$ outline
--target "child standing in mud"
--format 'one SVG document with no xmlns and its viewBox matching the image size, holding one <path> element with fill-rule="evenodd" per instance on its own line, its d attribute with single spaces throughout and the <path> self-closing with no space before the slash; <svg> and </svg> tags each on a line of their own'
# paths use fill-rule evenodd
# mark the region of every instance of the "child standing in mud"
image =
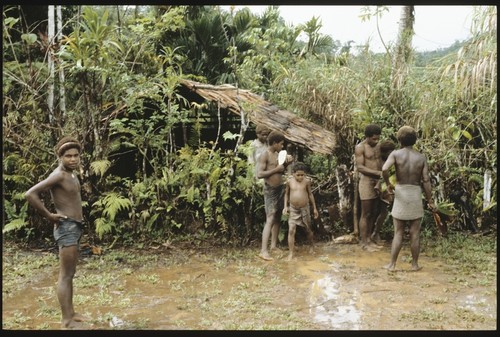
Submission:
<svg viewBox="0 0 500 337">
<path fill-rule="evenodd" d="M 312 252 L 314 247 L 313 234 L 311 226 L 310 206 L 312 205 L 314 217 L 316 220 L 319 216 L 316 206 L 314 197 L 312 193 L 310 180 L 306 175 L 306 165 L 301 162 L 296 162 L 292 168 L 292 177 L 289 178 L 286 185 L 283 214 L 289 214 L 288 221 L 289 228 L 288 237 L 288 241 L 289 251 L 288 260 L 292 260 L 294 257 L 296 226 L 302 226 L 306 229 L 308 241 L 310 245 L 310 252 Z"/>
<path fill-rule="evenodd" d="M 269 238 L 271 235 L 271 250 L 276 249 L 283 206 L 284 187 L 283 180 L 283 175 L 285 171 L 285 165 L 293 160 L 292 156 L 288 156 L 284 164 L 278 165 L 278 153 L 283 149 L 285 138 L 281 132 L 277 131 L 272 131 L 268 136 L 267 140 L 268 144 L 267 150 L 259 157 L 257 178 L 264 179 L 264 197 L 266 220 L 262 234 L 262 247 L 258 256 L 264 260 L 269 261 L 273 260 L 268 251 L 268 246 Z"/>
<path fill-rule="evenodd" d="M 73 279 L 75 274 L 78 257 L 79 242 L 82 232 L 83 218 L 80 183 L 74 172 L 79 166 L 81 145 L 74 137 L 62 137 L 55 147 L 55 152 L 59 159 L 59 165 L 47 178 L 33 186 L 26 192 L 25 196 L 30 205 L 54 225 L 53 234 L 59 248 L 59 255 L 60 267 L 57 285 L 57 295 L 62 313 L 62 329 L 77 329 L 82 327 L 78 322 L 86 320 L 82 315 L 75 313 L 73 305 Z M 41 199 L 40 194 L 49 190 L 55 207 L 55 214 L 48 210 Z"/>
</svg>

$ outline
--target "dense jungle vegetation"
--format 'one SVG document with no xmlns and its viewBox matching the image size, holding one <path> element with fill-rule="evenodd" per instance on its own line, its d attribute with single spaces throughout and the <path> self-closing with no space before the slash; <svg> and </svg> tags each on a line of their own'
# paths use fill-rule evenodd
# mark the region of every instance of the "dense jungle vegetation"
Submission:
<svg viewBox="0 0 500 337">
<path fill-rule="evenodd" d="M 476 7 L 473 14 L 472 38 L 435 53 L 415 53 L 411 48 L 411 29 L 401 36 L 401 43 L 387 46 L 387 53 L 372 53 L 368 46 L 342 45 L 332 37 L 319 33 L 321 22 L 314 17 L 304 25 L 290 26 L 281 18 L 278 6 L 271 6 L 259 16 L 246 9 L 227 12 L 215 6 L 58 6 L 54 20 L 48 19 L 48 6 L 3 6 L 3 240 L 31 242 L 41 239 L 52 242 L 52 227 L 26 203 L 24 192 L 47 175 L 58 165 L 53 148 L 60 136 L 75 135 L 83 144 L 80 178 L 88 231 L 92 240 L 110 245 L 188 240 L 196 243 L 213 237 L 220 243 L 245 244 L 260 237 L 265 215 L 260 187 L 255 184 L 246 158 L 255 125 L 223 111 L 213 103 L 192 103 L 179 84 L 180 79 L 189 79 L 213 85 L 228 84 L 253 91 L 282 108 L 295 113 L 335 133 L 338 142 L 335 152 L 328 156 L 305 152 L 303 159 L 310 167 L 314 185 L 336 194 L 335 167 L 343 164 L 352 172 L 354 145 L 362 139 L 364 125 L 378 122 L 383 128 L 382 138 L 395 140 L 394 134 L 402 125 L 411 125 L 420 132 L 416 148 L 428 157 L 432 179 L 434 197 L 451 231 L 496 231 L 497 93 L 497 15 L 495 6 Z M 383 14 L 383 7 L 371 7 L 364 13 L 367 20 Z M 346 224 L 334 223 L 330 228 L 340 232 L 350 230 Z M 43 199 L 50 205 L 50 194 Z"/>
</svg>

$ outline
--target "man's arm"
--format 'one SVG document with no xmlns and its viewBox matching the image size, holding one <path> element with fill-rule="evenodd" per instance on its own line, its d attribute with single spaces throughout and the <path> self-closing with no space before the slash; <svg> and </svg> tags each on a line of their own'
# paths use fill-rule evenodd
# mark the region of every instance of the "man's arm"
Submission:
<svg viewBox="0 0 500 337">
<path fill-rule="evenodd" d="M 387 159 L 384 163 L 382 167 L 382 175 L 387 187 L 387 189 L 389 193 L 393 193 L 393 186 L 390 182 L 389 177 L 390 177 L 389 170 L 395 163 L 395 161 L 394 152 L 391 152 L 391 153 Z"/>
<path fill-rule="evenodd" d="M 436 207 L 432 199 L 432 187 L 430 181 L 430 177 L 428 169 L 428 166 L 426 158 L 424 158 L 424 163 L 422 171 L 422 178 L 423 188 L 426 200 L 429 207 L 433 212 L 436 208 Z"/>
<path fill-rule="evenodd" d="M 267 167 L 268 155 L 268 151 L 265 151 L 259 158 L 259 163 L 258 167 L 257 178 L 261 179 L 263 178 L 265 179 L 277 173 L 281 173 L 285 171 L 285 169 L 284 165 L 279 165 L 273 169 L 269 170 L 265 170 Z"/>
<path fill-rule="evenodd" d="M 290 183 L 288 179 L 285 185 L 284 203 L 283 214 L 288 214 L 288 205 L 289 199 L 290 187 Z"/>
<path fill-rule="evenodd" d="M 306 186 L 306 190 L 308 194 L 309 202 L 312 204 L 314 217 L 315 219 L 318 218 L 319 214 L 316 207 L 315 200 L 311 188 L 311 183 L 308 179 Z"/>
<path fill-rule="evenodd" d="M 55 213 L 51 213 L 46 207 L 40 197 L 40 194 L 43 192 L 48 191 L 61 182 L 63 178 L 62 174 L 59 172 L 54 172 L 45 179 L 32 187 L 25 193 L 25 197 L 31 206 L 37 210 L 40 214 L 51 222 L 56 223 L 60 218 L 64 218 L 66 216 Z"/>
</svg>

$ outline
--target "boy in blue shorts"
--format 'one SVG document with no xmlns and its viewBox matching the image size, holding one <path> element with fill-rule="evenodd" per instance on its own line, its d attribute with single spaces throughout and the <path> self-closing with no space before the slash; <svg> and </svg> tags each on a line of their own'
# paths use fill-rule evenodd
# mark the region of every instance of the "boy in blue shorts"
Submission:
<svg viewBox="0 0 500 337">
<path fill-rule="evenodd" d="M 66 136 L 61 139 L 55 147 L 55 151 L 59 159 L 59 165 L 47 178 L 33 186 L 26 192 L 25 196 L 30 205 L 36 209 L 41 215 L 54 224 L 54 237 L 59 247 L 60 268 L 57 286 L 57 296 L 62 310 L 62 329 L 74 329 L 80 327 L 79 323 L 85 319 L 82 315 L 75 313 L 73 306 L 73 279 L 75 274 L 79 248 L 79 242 L 82 232 L 83 218 L 80 183 L 74 172 L 79 167 L 80 161 L 81 144 L 75 138 Z M 41 193 L 49 190 L 55 209 L 55 213 L 48 210 L 40 197 Z"/>
</svg>

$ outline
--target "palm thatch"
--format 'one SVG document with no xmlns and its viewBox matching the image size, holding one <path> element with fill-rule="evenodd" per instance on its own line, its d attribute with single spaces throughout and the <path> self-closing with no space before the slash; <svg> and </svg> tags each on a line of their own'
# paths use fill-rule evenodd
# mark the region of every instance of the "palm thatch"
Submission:
<svg viewBox="0 0 500 337">
<path fill-rule="evenodd" d="M 314 152 L 328 155 L 332 154 L 336 144 L 335 137 L 333 133 L 321 127 L 316 124 L 304 119 L 289 111 L 281 109 L 272 103 L 263 99 L 262 97 L 247 90 L 237 88 L 228 84 L 218 86 L 203 84 L 198 82 L 187 80 L 181 80 L 181 84 L 202 97 L 207 100 L 217 102 L 221 107 L 226 109 L 241 116 L 242 112 L 252 123 L 265 125 L 270 129 L 282 132 L 287 140 L 293 143 L 307 148 Z"/>
</svg>

